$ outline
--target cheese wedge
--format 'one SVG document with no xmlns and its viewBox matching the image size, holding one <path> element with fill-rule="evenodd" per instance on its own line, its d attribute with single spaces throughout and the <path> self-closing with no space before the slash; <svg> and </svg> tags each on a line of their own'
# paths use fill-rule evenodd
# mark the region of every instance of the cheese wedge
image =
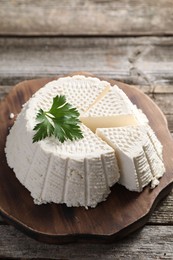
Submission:
<svg viewBox="0 0 173 260">
<path fill-rule="evenodd" d="M 132 103 L 124 92 L 116 86 L 112 86 L 106 95 L 102 96 L 102 97 L 99 101 L 89 108 L 86 112 L 81 114 L 80 119 L 82 122 L 94 132 L 95 132 L 97 128 L 114 127 L 124 126 L 129 125 L 133 125 L 144 124 L 148 123 L 148 120 L 146 116 L 134 105 Z"/>
<path fill-rule="evenodd" d="M 126 187 L 128 189 L 132 191 L 136 191 L 140 192 L 147 185 L 151 182 L 152 187 L 159 183 L 155 181 L 162 177 L 165 171 L 163 162 L 161 145 L 159 141 L 156 141 L 156 137 L 153 138 L 154 134 L 152 129 L 148 126 L 142 125 L 138 126 L 131 126 L 112 128 L 102 128 L 96 130 L 96 134 L 111 146 L 115 149 L 115 151 L 119 164 L 120 172 L 120 176 L 119 183 Z"/>
</svg>

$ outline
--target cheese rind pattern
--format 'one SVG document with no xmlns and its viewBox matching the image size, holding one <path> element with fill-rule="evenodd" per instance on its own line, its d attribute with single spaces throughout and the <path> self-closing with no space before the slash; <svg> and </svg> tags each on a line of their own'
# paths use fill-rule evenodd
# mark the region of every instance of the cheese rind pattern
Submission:
<svg viewBox="0 0 173 260">
<path fill-rule="evenodd" d="M 33 95 L 32 97 L 23 107 L 8 135 L 5 149 L 8 164 L 14 171 L 17 178 L 31 193 L 35 204 L 39 204 L 52 202 L 57 203 L 64 203 L 68 206 L 75 206 L 94 207 L 100 202 L 105 200 L 110 192 L 110 187 L 118 182 L 130 190 L 140 191 L 150 182 L 153 189 L 158 183 L 158 179 L 163 175 L 164 169 L 162 154 L 162 146 L 154 133 L 148 124 L 148 120 L 141 110 L 140 110 L 131 102 L 123 91 L 116 86 L 111 87 L 109 83 L 96 78 L 79 76 L 67 77 L 58 79 L 47 84 Z M 77 108 L 80 112 L 81 124 L 81 129 L 85 138 L 75 141 L 66 141 L 62 144 L 54 137 L 50 137 L 35 143 L 31 142 L 34 134 L 33 128 L 36 124 L 36 116 L 39 109 L 47 110 L 51 107 L 52 99 L 57 95 L 65 95 L 68 102 Z"/>
<path fill-rule="evenodd" d="M 114 148 L 116 155 L 118 159 L 120 170 L 120 176 L 119 183 L 125 186 L 127 189 L 140 192 L 147 185 L 151 182 L 155 182 L 155 179 L 158 179 L 164 175 L 165 169 L 163 162 L 162 151 L 162 145 L 157 139 L 152 129 L 147 125 L 139 125 L 135 126 L 129 126 L 113 128 L 103 128 L 97 129 L 96 134 L 106 142 L 112 147 Z"/>
</svg>

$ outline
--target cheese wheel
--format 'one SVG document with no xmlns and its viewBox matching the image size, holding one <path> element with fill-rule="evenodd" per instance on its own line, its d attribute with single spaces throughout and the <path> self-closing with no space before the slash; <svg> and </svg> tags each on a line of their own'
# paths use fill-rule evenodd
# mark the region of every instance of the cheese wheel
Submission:
<svg viewBox="0 0 173 260">
<path fill-rule="evenodd" d="M 13 170 L 17 178 L 30 192 L 35 204 L 50 203 L 64 203 L 68 206 L 75 206 L 94 207 L 100 202 L 105 200 L 110 192 L 110 187 L 117 182 L 123 185 L 128 189 L 134 191 L 140 191 L 151 182 L 152 189 L 158 184 L 158 180 L 165 172 L 162 155 L 162 146 L 154 133 L 148 124 L 148 119 L 129 99 L 123 91 L 116 86 L 112 86 L 107 82 L 95 78 L 76 75 L 78 76 L 60 78 L 50 82 L 35 93 L 24 105 L 13 126 L 7 138 L 5 150 L 8 164 Z M 73 141 L 68 140 L 62 143 L 54 137 L 48 137 L 36 143 L 32 143 L 35 132 L 33 128 L 37 124 L 36 117 L 40 108 L 45 111 L 49 110 L 52 104 L 53 97 L 59 95 L 65 95 L 67 102 L 78 109 L 82 123 L 80 125 L 84 138 L 79 140 Z"/>
</svg>

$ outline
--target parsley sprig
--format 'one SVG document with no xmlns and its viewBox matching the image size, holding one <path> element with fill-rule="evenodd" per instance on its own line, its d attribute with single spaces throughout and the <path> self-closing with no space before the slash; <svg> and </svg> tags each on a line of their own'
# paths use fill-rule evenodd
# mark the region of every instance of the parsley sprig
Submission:
<svg viewBox="0 0 173 260">
<path fill-rule="evenodd" d="M 33 137 L 33 142 L 37 142 L 48 137 L 53 136 L 59 139 L 60 142 L 62 143 L 68 139 L 72 141 L 75 140 L 83 138 L 83 135 L 79 124 L 80 122 L 79 117 L 79 113 L 76 108 L 72 107 L 71 104 L 67 103 L 66 100 L 65 96 L 62 95 L 58 96 L 57 94 L 57 96 L 53 98 L 53 103 L 49 111 L 44 111 L 40 108 L 37 114 L 36 119 L 38 122 L 35 126 L 33 130 L 37 131 Z"/>
</svg>

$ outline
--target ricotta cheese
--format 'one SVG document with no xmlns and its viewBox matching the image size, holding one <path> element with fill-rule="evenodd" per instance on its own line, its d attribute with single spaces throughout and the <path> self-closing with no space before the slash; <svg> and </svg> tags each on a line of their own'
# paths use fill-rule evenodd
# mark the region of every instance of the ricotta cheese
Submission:
<svg viewBox="0 0 173 260">
<path fill-rule="evenodd" d="M 52 137 L 48 138 L 36 143 L 32 142 L 34 132 L 33 129 L 36 123 L 36 115 L 40 107 L 44 110 L 50 109 L 52 98 L 58 94 L 65 94 L 68 101 L 82 110 L 84 110 L 94 102 L 95 97 L 101 95 L 102 93 L 109 84 L 96 79 L 88 78 L 84 82 L 84 77 L 75 77 L 69 78 L 65 78 L 49 83 L 35 94 L 24 106 L 15 123 L 11 129 L 6 144 L 7 161 L 9 165 L 14 171 L 20 182 L 30 191 L 35 203 L 39 204 L 48 202 L 65 203 L 69 206 L 87 206 L 95 207 L 97 203 L 104 200 L 110 192 L 110 188 L 119 178 L 119 171 L 115 155 L 113 149 L 94 134 L 86 126 L 81 125 L 84 138 L 77 141 L 67 141 L 62 144 L 56 139 Z M 92 95 L 84 102 L 79 98 L 81 94 L 86 95 L 88 90 L 93 91 Z M 79 89 L 83 88 L 83 92 Z M 67 90 L 69 87 L 69 93 Z"/>
<path fill-rule="evenodd" d="M 100 80 L 96 78 L 80 76 L 60 78 L 47 84 L 33 95 L 31 99 L 24 105 L 21 112 L 18 116 L 7 138 L 5 150 L 8 164 L 14 171 L 19 181 L 30 191 L 35 203 L 39 204 L 52 202 L 57 203 L 64 203 L 68 206 L 77 206 L 94 207 L 100 202 L 106 199 L 110 191 L 110 187 L 114 185 L 117 181 L 128 189 L 135 191 L 141 191 L 147 184 L 151 182 L 152 189 L 159 184 L 158 180 L 164 173 L 164 168 L 162 154 L 162 146 L 153 131 L 149 126 L 147 117 L 131 102 L 123 91 L 116 86 L 111 87 L 108 82 Z M 81 129 L 85 138 L 75 141 L 68 141 L 61 143 L 53 137 L 47 138 L 36 143 L 31 142 L 34 134 L 33 128 L 36 124 L 36 116 L 40 107 L 45 111 L 50 109 L 53 97 L 58 95 L 65 95 L 68 102 L 78 109 L 82 123 L 81 124 Z"/>
<path fill-rule="evenodd" d="M 111 87 L 109 83 L 105 81 L 102 81 L 96 78 L 88 77 L 87 77 L 76 75 L 77 76 L 60 78 L 57 80 L 55 80 L 48 83 L 42 88 L 39 90 L 33 95 L 33 97 L 37 98 L 33 100 L 33 102 L 30 102 L 30 106 L 32 106 L 34 101 L 35 102 L 37 102 L 37 106 L 42 108 L 43 109 L 49 109 L 50 106 L 53 98 L 57 95 L 65 95 L 67 102 L 77 108 L 80 113 L 84 112 L 85 111 L 96 102 L 97 98 L 99 100 L 101 97 L 105 95 L 110 88 Z"/>
<path fill-rule="evenodd" d="M 95 207 L 97 203 L 104 200 L 110 192 L 110 187 L 119 180 L 119 171 L 113 149 L 104 142 L 83 125 L 81 126 L 84 138 L 77 141 L 68 141 L 61 143 L 56 139 L 52 137 L 33 144 L 32 141 L 32 129 L 26 131 L 21 123 L 21 116 L 19 116 L 7 139 L 6 151 L 7 155 L 7 161 L 10 167 L 14 169 L 16 176 L 25 187 L 30 191 L 35 203 L 38 204 L 49 202 L 61 203 L 65 203 L 69 206 L 88 206 Z"/>
<path fill-rule="evenodd" d="M 159 184 L 158 179 L 163 176 L 165 170 L 163 162 L 162 153 L 162 147 L 160 143 L 157 139 L 152 129 L 147 125 L 140 125 L 138 126 L 131 126 L 112 128 L 102 128 L 96 130 L 96 134 L 106 142 L 112 147 L 114 148 L 119 164 L 120 172 L 120 176 L 119 183 L 123 185 L 128 189 L 132 191 L 136 191 L 140 192 L 147 185 L 151 182 L 151 186 L 154 187 Z"/>
<path fill-rule="evenodd" d="M 102 96 L 102 97 L 99 101 L 89 108 L 86 112 L 81 114 L 80 119 L 82 122 L 94 132 L 95 132 L 97 128 L 106 127 L 114 127 L 130 125 L 144 124 L 148 123 L 148 120 L 141 110 L 140 110 L 134 105 L 132 103 L 124 92 L 116 86 L 114 84 L 114 86 L 110 88 L 106 95 Z"/>
</svg>

